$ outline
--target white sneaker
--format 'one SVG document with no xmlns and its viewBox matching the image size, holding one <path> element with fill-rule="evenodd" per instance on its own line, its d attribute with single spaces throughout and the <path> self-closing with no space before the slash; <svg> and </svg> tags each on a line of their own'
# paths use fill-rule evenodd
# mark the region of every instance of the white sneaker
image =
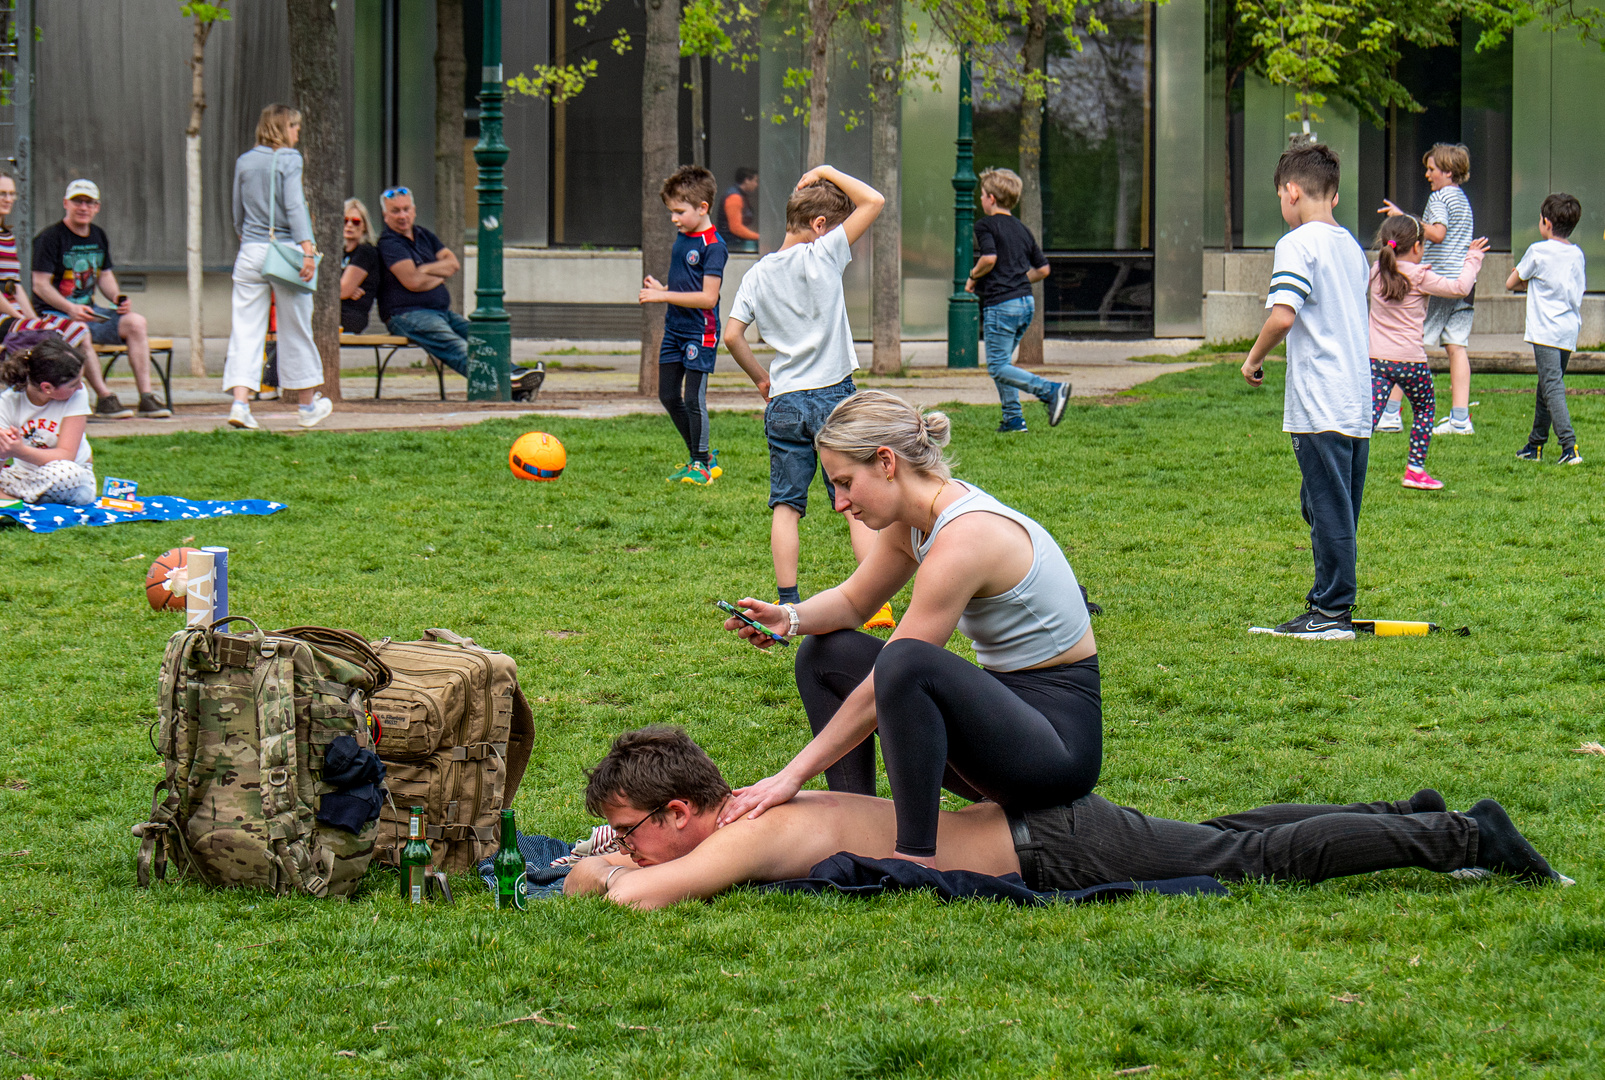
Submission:
<svg viewBox="0 0 1605 1080">
<path fill-rule="evenodd" d="M 253 416 L 248 403 L 236 401 L 231 407 L 227 422 L 233 427 L 254 430 L 259 429 L 260 425 Z"/>
<path fill-rule="evenodd" d="M 304 428 L 310 428 L 315 426 L 332 414 L 333 410 L 332 402 L 320 393 L 315 393 L 312 403 L 298 407 L 298 425 Z"/>
<path fill-rule="evenodd" d="M 1469 417 L 1463 422 L 1455 422 L 1451 416 L 1447 416 L 1436 424 L 1433 430 L 1434 435 L 1456 434 L 1465 435 L 1474 435 L 1474 426 Z"/>
<path fill-rule="evenodd" d="M 1389 412 L 1385 410 L 1374 428 L 1374 432 L 1403 432 L 1402 411 Z"/>
</svg>

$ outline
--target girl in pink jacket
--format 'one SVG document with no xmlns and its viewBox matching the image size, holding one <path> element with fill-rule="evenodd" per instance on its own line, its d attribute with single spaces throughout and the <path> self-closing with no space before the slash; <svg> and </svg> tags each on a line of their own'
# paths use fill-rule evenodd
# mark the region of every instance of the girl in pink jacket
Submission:
<svg viewBox="0 0 1605 1080">
<path fill-rule="evenodd" d="M 1373 426 L 1380 417 L 1395 384 L 1400 386 L 1411 405 L 1412 417 L 1407 466 L 1402 482 L 1404 487 L 1428 490 L 1442 489 L 1443 484 L 1426 473 L 1424 465 L 1432 434 L 1435 405 L 1434 386 L 1422 338 L 1428 296 L 1462 297 L 1471 292 L 1489 244 L 1486 238 L 1473 239 L 1458 280 L 1450 280 L 1421 265 L 1423 236 L 1421 221 L 1407 214 L 1387 218 L 1379 229 L 1377 243 L 1378 258 L 1370 273 L 1369 345 L 1373 395 Z"/>
</svg>

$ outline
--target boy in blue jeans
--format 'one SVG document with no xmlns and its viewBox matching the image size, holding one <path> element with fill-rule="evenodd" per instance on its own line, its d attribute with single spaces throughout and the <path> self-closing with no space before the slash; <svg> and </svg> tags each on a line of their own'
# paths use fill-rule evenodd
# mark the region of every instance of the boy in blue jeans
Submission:
<svg viewBox="0 0 1605 1080">
<path fill-rule="evenodd" d="M 1018 392 L 1029 392 L 1048 405 L 1050 426 L 1058 426 L 1071 392 L 1070 384 L 1051 382 L 1011 364 L 1012 358 L 1036 312 L 1031 285 L 1047 277 L 1051 269 L 1034 236 L 1011 212 L 1021 196 L 1022 181 L 1011 169 L 990 168 L 980 174 L 982 217 L 974 223 L 976 262 L 964 287 L 979 298 L 988 370 L 994 380 L 1002 406 L 1002 421 L 997 430 L 999 434 L 1027 432 Z"/>
<path fill-rule="evenodd" d="M 1372 426 L 1367 285 L 1370 263 L 1354 237 L 1334 220 L 1340 172 L 1338 155 L 1325 145 L 1312 142 L 1284 152 L 1273 175 L 1283 219 L 1292 230 L 1278 241 L 1266 305 L 1270 313 L 1241 370 L 1251 387 L 1262 385 L 1264 357 L 1285 338 L 1288 346 L 1283 431 L 1289 434 L 1302 477 L 1301 511 L 1310 528 L 1315 574 L 1305 613 L 1273 628 L 1273 634 L 1316 640 L 1351 640 L 1355 637 L 1351 614 L 1357 595 L 1357 532 Z"/>
<path fill-rule="evenodd" d="M 706 486 L 723 473 L 709 445 L 709 417 L 706 402 L 707 380 L 714 369 L 717 349 L 719 295 L 728 255 L 726 245 L 711 223 L 710 211 L 717 192 L 713 174 L 701 166 L 683 166 L 665 180 L 659 193 L 679 234 L 673 247 L 666 284 L 647 274 L 638 302 L 668 304 L 659 361 L 659 398 L 688 448 L 689 461 L 667 480 Z"/>
<path fill-rule="evenodd" d="M 1507 290 L 1527 292 L 1524 340 L 1532 344 L 1538 376 L 1534 424 L 1527 443 L 1516 455 L 1521 460 L 1541 461 L 1543 448 L 1549 437 L 1551 426 L 1562 451 L 1556 463 L 1568 465 L 1582 464 L 1566 401 L 1564 378 L 1571 354 L 1576 348 L 1581 325 L 1580 305 L 1586 286 L 1586 264 L 1582 249 L 1568 239 L 1581 218 L 1580 200 L 1564 192 L 1548 195 L 1541 206 L 1540 241 L 1530 246 L 1507 280 Z"/>
<path fill-rule="evenodd" d="M 753 381 L 766 401 L 765 430 L 771 455 L 771 546 L 780 603 L 799 603 L 798 569 L 800 554 L 799 523 L 806 512 L 808 491 L 819 462 L 812 440 L 835 406 L 857 391 L 851 373 L 858 367 L 842 286 L 842 274 L 851 258 L 850 246 L 866 232 L 885 204 L 884 196 L 865 183 L 826 164 L 803 174 L 786 205 L 786 235 L 780 249 L 760 259 L 741 279 L 722 338 L 731 355 Z M 744 335 L 753 324 L 776 354 L 767 373 L 755 358 Z M 845 513 L 855 556 L 861 560 L 875 534 Z M 889 606 L 867 625 L 890 624 Z M 828 476 L 823 476 L 828 497 L 834 505 L 834 489 Z"/>
</svg>

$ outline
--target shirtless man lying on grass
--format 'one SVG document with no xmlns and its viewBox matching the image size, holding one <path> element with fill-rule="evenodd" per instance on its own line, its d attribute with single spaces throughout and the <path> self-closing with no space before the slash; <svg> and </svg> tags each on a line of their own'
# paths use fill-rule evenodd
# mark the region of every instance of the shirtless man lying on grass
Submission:
<svg viewBox="0 0 1605 1080">
<path fill-rule="evenodd" d="M 1439 793 L 1426 788 L 1407 800 L 1336 806 L 1273 805 L 1195 825 L 1145 816 L 1090 794 L 1066 806 L 1016 812 L 986 801 L 940 816 L 936 858 L 937 870 L 968 870 L 996 876 L 1018 872 L 1032 890 L 1080 889 L 1103 883 L 1207 875 L 1230 881 L 1251 878 L 1312 881 L 1409 866 L 1444 872 L 1471 867 L 1513 874 L 1527 881 L 1567 883 L 1519 833 L 1496 801 L 1484 799 L 1464 813 L 1448 812 Z M 616 829 L 620 851 L 579 861 L 566 879 L 565 894 L 601 894 L 620 904 L 649 910 L 692 898 L 708 898 L 736 884 L 806 877 L 814 865 L 843 850 L 876 859 L 894 859 L 896 824 L 891 801 L 867 796 L 809 790 L 759 816 L 716 825 L 731 789 L 707 754 L 678 727 L 653 726 L 622 734 L 589 776 L 585 805 Z"/>
</svg>

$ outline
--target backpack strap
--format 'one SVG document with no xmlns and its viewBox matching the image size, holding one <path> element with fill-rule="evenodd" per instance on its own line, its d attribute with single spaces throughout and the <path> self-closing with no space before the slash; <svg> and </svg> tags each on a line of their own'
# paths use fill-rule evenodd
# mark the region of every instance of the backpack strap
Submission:
<svg viewBox="0 0 1605 1080">
<path fill-rule="evenodd" d="M 316 872 L 306 841 L 309 828 L 304 816 L 298 789 L 299 766 L 294 698 L 294 643 L 268 636 L 260 644 L 262 659 L 257 665 L 253 685 L 257 709 L 262 813 L 278 872 L 274 890 L 281 895 L 297 888 L 320 897 L 327 894 L 328 878 Z"/>
</svg>

